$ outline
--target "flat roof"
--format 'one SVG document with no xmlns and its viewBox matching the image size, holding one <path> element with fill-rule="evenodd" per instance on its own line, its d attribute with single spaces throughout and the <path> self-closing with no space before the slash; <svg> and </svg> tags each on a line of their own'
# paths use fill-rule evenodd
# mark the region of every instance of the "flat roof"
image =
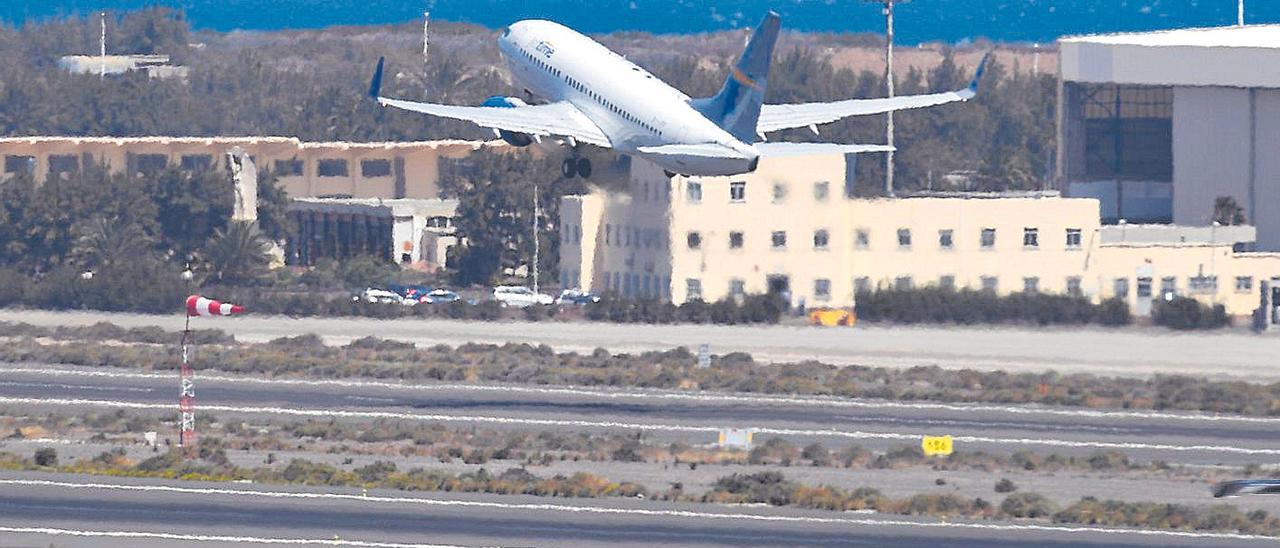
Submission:
<svg viewBox="0 0 1280 548">
<path fill-rule="evenodd" d="M 1059 40 L 1061 79 L 1070 82 L 1157 86 L 1201 86 L 1280 89 L 1280 72 L 1264 68 L 1280 66 L 1280 25 L 1253 25 L 1241 27 L 1192 28 L 1140 33 L 1129 33 L 1065 37 Z"/>
<path fill-rule="evenodd" d="M 1156 47 L 1177 47 L 1181 46 L 1227 48 L 1259 48 L 1280 49 L 1280 25 L 1262 25 L 1176 29 L 1162 31 L 1135 33 L 1125 33 L 1064 37 L 1060 41 L 1064 43 L 1082 43 L 1116 45 L 1130 45 Z"/>
</svg>

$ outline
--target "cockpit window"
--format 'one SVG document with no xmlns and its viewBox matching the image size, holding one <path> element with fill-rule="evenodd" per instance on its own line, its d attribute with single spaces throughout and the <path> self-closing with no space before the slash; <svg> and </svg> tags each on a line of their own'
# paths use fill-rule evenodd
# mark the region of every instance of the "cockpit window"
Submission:
<svg viewBox="0 0 1280 548">
<path fill-rule="evenodd" d="M 510 26 L 506 28 L 505 27 L 502 33 L 502 37 L 504 38 L 508 37 L 511 31 Z"/>
</svg>

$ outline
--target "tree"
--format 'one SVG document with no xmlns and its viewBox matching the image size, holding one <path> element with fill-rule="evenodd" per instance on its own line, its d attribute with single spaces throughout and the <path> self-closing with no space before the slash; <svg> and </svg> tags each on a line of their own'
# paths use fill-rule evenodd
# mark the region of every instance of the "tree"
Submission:
<svg viewBox="0 0 1280 548">
<path fill-rule="evenodd" d="M 1218 223 L 1225 226 L 1240 225 L 1247 223 L 1244 209 L 1240 206 L 1235 198 L 1230 196 L 1220 196 L 1215 199 L 1214 206 L 1214 222 Z"/>
<path fill-rule="evenodd" d="M 273 242 L 282 242 L 297 229 L 288 214 L 288 209 L 289 198 L 286 191 L 279 183 L 277 174 L 272 171 L 260 168 L 257 186 L 257 219 L 259 227 L 263 236 Z"/>
<path fill-rule="evenodd" d="M 205 247 L 205 256 L 213 276 L 217 281 L 227 283 L 241 283 L 250 282 L 264 273 L 270 261 L 267 243 L 253 224 L 247 221 L 230 222 L 226 230 L 217 230 Z"/>
<path fill-rule="evenodd" d="M 142 259 L 151 252 L 152 240 L 142 229 L 139 224 L 120 218 L 111 218 L 96 216 L 77 228 L 78 235 L 71 253 L 74 262 L 89 270 L 114 267 L 129 261 L 136 261 Z"/>
</svg>

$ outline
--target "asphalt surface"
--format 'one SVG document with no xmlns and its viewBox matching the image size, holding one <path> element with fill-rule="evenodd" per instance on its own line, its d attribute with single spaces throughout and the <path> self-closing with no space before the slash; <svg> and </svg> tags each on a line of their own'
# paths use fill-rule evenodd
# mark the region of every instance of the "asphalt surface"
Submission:
<svg viewBox="0 0 1280 548">
<path fill-rule="evenodd" d="M 1238 330 L 1179 334 L 1163 329 L 1076 327 L 1037 329 L 961 327 L 890 327 L 861 325 L 853 329 L 776 326 L 628 325 L 580 322 L 471 322 L 430 319 L 379 320 L 363 318 L 294 318 L 249 315 L 240 317 L 195 321 L 196 326 L 223 329 L 248 342 L 313 332 L 338 345 L 358 337 L 373 336 L 402 340 L 424 345 L 516 342 L 549 345 L 557 350 L 587 352 L 601 346 L 617 353 L 710 345 L 713 353 L 747 352 L 764 361 L 822 360 L 828 363 L 894 367 L 936 365 L 943 367 L 1041 371 L 1051 368 L 1062 372 L 1138 376 L 1171 373 L 1262 381 L 1280 381 L 1280 335 L 1258 335 Z M 80 312 L 27 311 L 0 309 L 0 320 L 25 322 L 40 325 L 84 325 L 106 321 L 129 327 L 154 325 L 176 331 L 184 324 L 181 316 Z"/>
<path fill-rule="evenodd" d="M 541 430 L 644 431 L 649 439 L 713 443 L 720 428 L 754 428 L 758 439 L 779 435 L 795 443 L 819 441 L 832 448 L 854 443 L 876 449 L 918 442 L 921 435 L 953 435 L 961 449 L 1009 453 L 1019 450 L 1086 455 L 1102 450 L 1119 450 L 1133 458 L 1194 465 L 1280 463 L 1280 418 L 1180 413 L 1153 413 L 1056 407 L 907 403 L 872 400 L 763 396 L 759 395 L 507 385 L 419 384 L 357 380 L 274 379 L 210 372 L 197 375 L 197 408 L 216 416 L 263 416 L 294 419 L 419 420 L 459 425 Z M 25 364 L 0 364 L 0 408 L 19 408 L 30 414 L 58 408 L 125 408 L 172 413 L 178 383 L 175 373 Z"/>
<path fill-rule="evenodd" d="M 0 544 L 7 546 L 166 546 L 196 544 L 203 546 L 302 544 L 308 539 L 338 546 L 655 546 L 865 546 L 888 547 L 948 546 L 963 547 L 1046 546 L 1050 547 L 1207 546 L 1272 546 L 1276 540 L 1235 536 L 1155 533 L 1096 528 L 1062 528 L 1021 524 L 945 522 L 879 515 L 720 506 L 617 499 L 561 499 L 473 494 L 414 494 L 376 490 L 365 493 L 343 489 L 217 484 L 7 472 L 0 472 Z"/>
</svg>

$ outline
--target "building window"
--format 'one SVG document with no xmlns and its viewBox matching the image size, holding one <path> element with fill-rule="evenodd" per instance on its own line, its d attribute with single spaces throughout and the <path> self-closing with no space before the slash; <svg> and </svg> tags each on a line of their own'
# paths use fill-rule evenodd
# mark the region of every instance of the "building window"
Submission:
<svg viewBox="0 0 1280 548">
<path fill-rule="evenodd" d="M 1218 284 L 1217 276 L 1210 276 L 1199 275 L 1189 278 L 1189 290 L 1194 293 L 1217 294 Z"/>
<path fill-rule="evenodd" d="M 1079 297 L 1083 296 L 1082 285 L 1082 279 L 1078 276 L 1072 276 L 1067 278 L 1066 283 L 1066 290 L 1067 294 L 1073 297 Z"/>
<path fill-rule="evenodd" d="M 1114 297 L 1123 299 L 1127 298 L 1129 293 L 1129 278 L 1115 278 L 1113 286 Z"/>
<path fill-rule="evenodd" d="M 939 230 L 939 246 L 943 249 L 953 249 L 954 245 L 953 230 L 949 229 Z"/>
<path fill-rule="evenodd" d="M 913 281 L 911 276 L 898 276 L 894 282 L 894 289 L 900 291 L 907 291 L 913 289 Z"/>
<path fill-rule="evenodd" d="M 1161 278 L 1161 297 L 1165 299 L 1172 299 L 1172 297 L 1177 295 L 1176 277 L 1169 276 Z"/>
<path fill-rule="evenodd" d="M 1248 293 L 1253 291 L 1253 278 L 1249 276 L 1238 276 L 1236 279 L 1236 292 L 1241 293 Z"/>
<path fill-rule="evenodd" d="M 35 157 L 26 155 L 6 155 L 4 163 L 4 172 L 7 174 L 34 174 L 35 166 Z"/>
<path fill-rule="evenodd" d="M 281 177 L 300 176 L 304 176 L 304 170 L 305 162 L 296 158 L 288 160 L 275 160 L 273 170 L 276 175 Z"/>
<path fill-rule="evenodd" d="M 984 249 L 989 249 L 994 248 L 996 240 L 996 228 L 984 228 L 981 230 L 980 243 L 980 247 Z"/>
<path fill-rule="evenodd" d="M 729 245 L 730 249 L 741 249 L 744 245 L 744 233 L 739 231 L 734 231 L 729 233 Z"/>
<path fill-rule="evenodd" d="M 729 295 L 735 299 L 742 299 L 745 295 L 745 282 L 740 279 L 731 279 L 729 285 Z"/>
<path fill-rule="evenodd" d="M 773 203 L 780 203 L 785 202 L 788 194 L 787 184 L 778 182 L 773 184 L 772 191 L 772 199 Z M 743 198 L 735 196 L 734 201 L 742 201 Z"/>
<path fill-rule="evenodd" d="M 605 237 L 605 242 L 606 246 L 611 246 L 613 238 L 613 226 L 610 224 L 606 224 Z"/>
<path fill-rule="evenodd" d="M 345 159 L 319 159 L 317 167 L 317 175 L 320 177 L 349 177 L 348 164 Z"/>
<path fill-rule="evenodd" d="M 741 181 L 739 181 L 730 183 L 730 202 L 745 202 L 745 193 L 746 183 Z"/>
<path fill-rule="evenodd" d="M 1151 298 L 1153 290 L 1152 278 L 1148 277 L 1139 277 L 1137 280 L 1136 294 L 1138 298 Z"/>
<path fill-rule="evenodd" d="M 444 229 L 452 226 L 452 221 L 450 217 L 446 216 L 432 216 L 427 218 L 426 223 L 426 228 Z"/>
<path fill-rule="evenodd" d="M 701 236 L 699 232 L 694 231 L 687 234 L 687 244 L 689 249 L 695 250 L 700 249 L 702 240 Z"/>
<path fill-rule="evenodd" d="M 855 294 L 860 294 L 869 293 L 871 290 L 871 282 L 869 277 L 857 277 L 854 281 Z"/>
<path fill-rule="evenodd" d="M 939 287 L 944 290 L 955 290 L 955 275 L 942 275 L 939 279 Z"/>
<path fill-rule="evenodd" d="M 1039 290 L 1039 277 L 1023 277 L 1024 286 L 1023 291 L 1026 293 L 1037 293 Z"/>
<path fill-rule="evenodd" d="M 183 155 L 180 159 L 180 168 L 185 171 L 203 171 L 208 170 L 212 167 L 213 159 L 211 155 L 207 154 L 198 154 L 196 155 Z"/>
<path fill-rule="evenodd" d="M 857 229 L 855 233 L 855 248 L 860 249 L 869 249 L 869 229 Z"/>
<path fill-rule="evenodd" d="M 136 171 L 141 174 L 148 175 L 159 173 L 167 167 L 168 158 L 163 154 L 138 154 L 135 160 Z"/>
<path fill-rule="evenodd" d="M 820 202 L 824 202 L 828 199 L 830 191 L 830 183 L 826 181 L 819 181 L 814 184 L 814 200 Z"/>
<path fill-rule="evenodd" d="M 773 249 L 785 249 L 787 244 L 787 236 L 785 231 L 773 231 L 771 235 L 771 241 Z"/>
<path fill-rule="evenodd" d="M 817 229 L 813 235 L 813 244 L 815 249 L 820 250 L 824 250 L 828 249 L 829 241 L 829 232 L 825 229 Z"/>
<path fill-rule="evenodd" d="M 688 278 L 690 279 L 686 279 L 686 300 L 689 301 L 702 299 L 702 288 L 700 279 Z"/>
<path fill-rule="evenodd" d="M 993 293 L 998 292 L 998 277 L 994 276 L 984 276 L 980 278 L 982 290 Z"/>
<path fill-rule="evenodd" d="M 1039 244 L 1038 237 L 1038 228 L 1024 228 L 1024 235 L 1023 244 L 1024 248 L 1038 248 Z"/>
<path fill-rule="evenodd" d="M 698 204 L 702 202 L 702 184 L 698 181 L 686 181 L 686 201 L 691 204 Z"/>
<path fill-rule="evenodd" d="M 904 249 L 909 249 L 912 244 L 910 228 L 900 228 L 897 232 L 898 247 Z"/>
<path fill-rule="evenodd" d="M 77 173 L 80 167 L 79 158 L 74 155 L 66 154 L 68 155 L 50 155 L 48 158 L 48 171 L 53 174 L 62 174 Z"/>
<path fill-rule="evenodd" d="M 361 173 L 363 178 L 369 178 L 388 177 L 392 175 L 391 161 L 388 159 L 370 159 L 361 161 Z"/>
<path fill-rule="evenodd" d="M 1078 228 L 1068 228 L 1066 231 L 1066 247 L 1069 249 L 1078 249 L 1082 247 L 1082 230 Z"/>
<path fill-rule="evenodd" d="M 829 279 L 816 279 L 814 285 L 814 300 L 824 302 L 829 301 L 831 297 L 831 283 Z"/>
</svg>

